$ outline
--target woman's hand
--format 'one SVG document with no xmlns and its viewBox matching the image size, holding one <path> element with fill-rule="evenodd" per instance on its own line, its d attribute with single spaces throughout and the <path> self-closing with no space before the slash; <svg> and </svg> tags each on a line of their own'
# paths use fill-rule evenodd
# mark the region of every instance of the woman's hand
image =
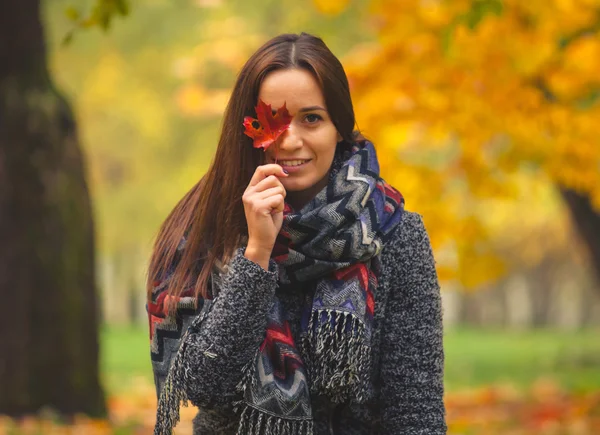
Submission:
<svg viewBox="0 0 600 435">
<path fill-rule="evenodd" d="M 278 234 L 281 228 L 283 220 L 284 200 L 287 192 L 278 177 L 288 177 L 279 164 L 269 164 L 258 166 L 251 180 L 242 197 L 248 229 L 248 244 L 245 255 L 249 259 L 261 265 L 264 269 L 268 270 L 269 259 Z"/>
</svg>

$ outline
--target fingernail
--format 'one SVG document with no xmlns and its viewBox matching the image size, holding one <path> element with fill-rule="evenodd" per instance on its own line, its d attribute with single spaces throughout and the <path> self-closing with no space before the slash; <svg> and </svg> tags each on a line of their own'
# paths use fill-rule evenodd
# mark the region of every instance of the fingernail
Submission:
<svg viewBox="0 0 600 435">
<path fill-rule="evenodd" d="M 283 169 L 282 169 L 285 174 L 288 175 L 289 175 L 289 172 L 287 170 Z"/>
</svg>

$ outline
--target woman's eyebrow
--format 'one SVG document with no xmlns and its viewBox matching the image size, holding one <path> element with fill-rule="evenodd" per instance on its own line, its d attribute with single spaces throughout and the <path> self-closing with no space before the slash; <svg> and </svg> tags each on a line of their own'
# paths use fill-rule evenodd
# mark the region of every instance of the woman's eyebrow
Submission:
<svg viewBox="0 0 600 435">
<path fill-rule="evenodd" d="M 321 110 L 326 111 L 326 109 L 320 106 L 308 106 L 310 107 L 306 107 L 299 109 L 299 112 L 307 112 L 317 110 Z"/>
</svg>

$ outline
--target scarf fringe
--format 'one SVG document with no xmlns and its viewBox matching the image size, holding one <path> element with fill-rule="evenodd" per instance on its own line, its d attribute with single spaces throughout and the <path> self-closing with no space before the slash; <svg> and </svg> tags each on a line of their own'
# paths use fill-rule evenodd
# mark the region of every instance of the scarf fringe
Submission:
<svg viewBox="0 0 600 435">
<path fill-rule="evenodd" d="M 189 382 L 189 374 L 184 365 L 185 352 L 189 343 L 189 339 L 190 333 L 198 332 L 202 323 L 210 311 L 210 306 L 194 319 L 194 320 L 181 339 L 181 343 L 176 355 L 170 368 L 160 395 L 157 407 L 156 420 L 154 431 L 154 435 L 171 435 L 174 428 L 180 420 L 180 403 L 184 406 L 188 406 L 188 398 L 184 386 Z"/>
<path fill-rule="evenodd" d="M 240 416 L 237 435 L 313 435 L 313 422 L 311 418 L 307 417 L 303 419 L 293 419 L 275 415 L 263 411 L 249 405 L 243 399 L 234 403 L 234 412 Z M 243 376 L 240 382 L 238 383 L 237 388 L 244 396 L 246 401 L 251 397 L 250 390 L 256 388 L 258 381 L 258 377 L 256 374 L 256 366 L 258 359 L 262 357 L 262 354 L 258 348 L 253 358 L 248 361 L 243 369 Z"/>
<path fill-rule="evenodd" d="M 256 387 L 258 380 L 255 374 L 256 369 L 255 368 L 258 360 L 261 356 L 260 347 L 255 352 L 253 357 L 246 363 L 242 369 L 242 378 L 235 388 L 245 396 L 247 389 Z M 236 405 L 241 402 L 237 402 Z"/>
<path fill-rule="evenodd" d="M 269 414 L 246 404 L 240 416 L 240 420 L 237 435 L 314 435 L 314 425 L 312 420 L 306 419 L 289 419 Z"/>
<path fill-rule="evenodd" d="M 311 393 L 327 395 L 334 404 L 350 401 L 363 404 L 368 398 L 368 389 L 371 366 L 371 354 L 366 335 L 364 323 L 352 313 L 326 309 L 312 311 L 309 321 L 308 330 L 301 340 L 301 347 L 307 371 L 311 384 Z M 327 319 L 322 319 L 325 314 Z"/>
</svg>

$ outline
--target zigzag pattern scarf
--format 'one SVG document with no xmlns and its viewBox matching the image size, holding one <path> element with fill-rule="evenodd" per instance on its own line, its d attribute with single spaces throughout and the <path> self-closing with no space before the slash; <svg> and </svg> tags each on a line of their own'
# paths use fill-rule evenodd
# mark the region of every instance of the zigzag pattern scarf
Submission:
<svg viewBox="0 0 600 435">
<path fill-rule="evenodd" d="M 367 401 L 371 362 L 371 338 L 374 309 L 374 296 L 380 271 L 378 254 L 401 220 L 404 204 L 403 196 L 379 176 L 379 166 L 373 143 L 361 141 L 336 154 L 328 185 L 297 213 L 286 203 L 283 225 L 272 254 L 278 266 L 280 284 L 298 284 L 317 282 L 311 306 L 305 307 L 300 343 L 295 343 L 280 302 L 276 299 L 268 317 L 266 337 L 253 359 L 247 363 L 239 389 L 244 395 L 235 408 L 240 417 L 238 435 L 279 434 L 313 434 L 311 394 L 327 396 L 334 403 L 354 401 L 360 403 Z M 179 401 L 186 399 L 181 387 L 183 381 L 185 337 L 168 376 L 159 403 L 155 434 L 168 434 L 179 417 Z M 197 331 L 207 311 L 196 318 L 190 329 Z"/>
</svg>

